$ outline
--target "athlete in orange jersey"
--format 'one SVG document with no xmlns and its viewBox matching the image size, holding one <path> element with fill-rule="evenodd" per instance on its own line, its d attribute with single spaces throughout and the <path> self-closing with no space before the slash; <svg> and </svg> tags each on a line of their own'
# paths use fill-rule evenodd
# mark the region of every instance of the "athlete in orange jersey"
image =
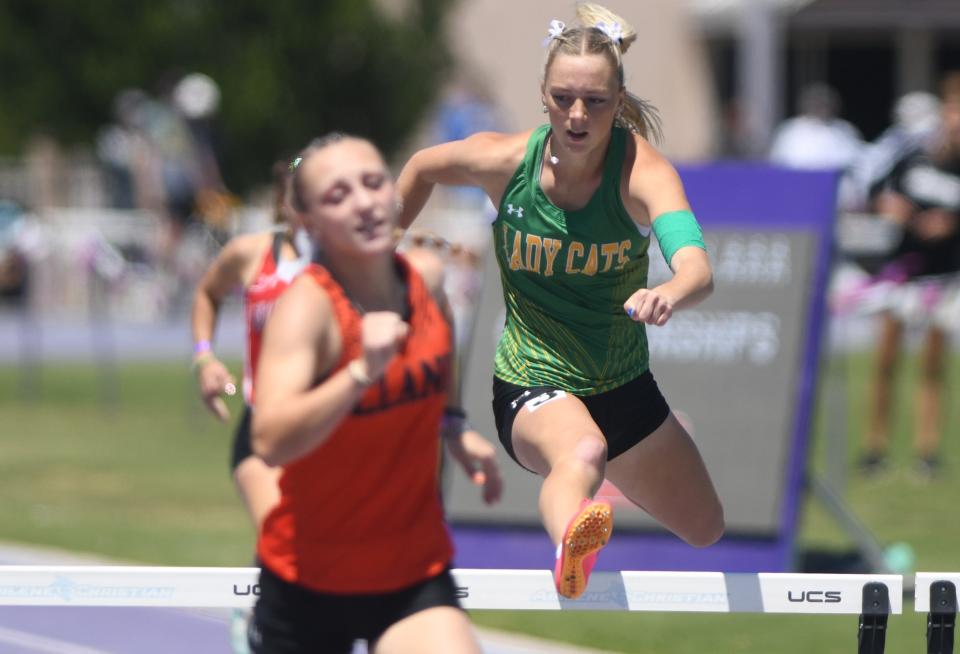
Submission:
<svg viewBox="0 0 960 654">
<path fill-rule="evenodd" d="M 439 432 L 445 414 L 458 415 L 452 360 L 452 331 L 439 273 L 433 269 L 424 277 L 394 251 L 393 230 L 397 221 L 396 192 L 378 149 L 365 140 L 335 135 L 312 143 L 298 158 L 292 189 L 293 202 L 320 254 L 279 300 L 265 331 L 257 379 L 257 407 L 253 422 L 253 449 L 269 464 L 283 466 L 280 501 L 264 521 L 257 550 L 261 561 L 260 594 L 249 639 L 254 653 L 349 652 L 355 639 L 367 639 L 373 652 L 480 652 L 459 602 L 449 569 L 453 552 L 438 491 Z M 446 425 L 444 442 L 492 503 L 499 498 L 501 484 L 492 445 L 458 423 Z"/>
</svg>

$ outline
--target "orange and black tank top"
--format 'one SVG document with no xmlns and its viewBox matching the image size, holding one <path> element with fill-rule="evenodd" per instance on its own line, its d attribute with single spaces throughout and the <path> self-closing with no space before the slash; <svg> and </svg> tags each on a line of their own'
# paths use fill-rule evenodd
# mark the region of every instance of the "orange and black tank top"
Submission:
<svg viewBox="0 0 960 654">
<path fill-rule="evenodd" d="M 397 266 L 406 279 L 410 330 L 407 340 L 378 382 L 369 387 L 350 415 L 312 452 L 284 467 L 280 480 L 281 500 L 265 519 L 257 546 L 261 562 L 282 579 L 319 592 L 353 594 L 388 592 L 404 588 L 436 575 L 449 565 L 453 552 L 438 490 L 439 429 L 452 362 L 450 327 L 420 276 L 398 255 Z M 326 269 L 314 263 L 303 272 L 324 289 L 330 298 L 342 338 L 342 353 L 331 374 L 361 355 L 361 316 Z"/>
</svg>

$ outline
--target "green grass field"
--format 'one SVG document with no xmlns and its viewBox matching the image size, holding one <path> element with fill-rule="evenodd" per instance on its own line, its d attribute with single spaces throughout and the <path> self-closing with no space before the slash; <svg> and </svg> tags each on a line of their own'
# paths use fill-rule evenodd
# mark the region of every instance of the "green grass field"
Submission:
<svg viewBox="0 0 960 654">
<path fill-rule="evenodd" d="M 125 365 L 119 372 L 119 402 L 105 402 L 99 378 L 91 366 L 45 366 L 36 398 L 26 397 L 17 368 L 0 368 L 0 539 L 54 546 L 126 560 L 179 565 L 245 565 L 250 562 L 253 542 L 251 530 L 230 482 L 226 463 L 232 426 L 219 425 L 204 412 L 195 398 L 191 376 L 178 364 Z M 473 616 L 478 623 L 620 652 L 825 653 L 854 651 L 857 621 L 851 617 L 634 614 L 576 614 L 485 612 Z M 960 487 L 957 409 L 951 409 L 944 451 L 947 466 L 941 479 L 925 484 L 910 474 L 913 363 L 907 362 L 900 388 L 893 470 L 878 479 L 864 480 L 852 475 L 848 496 L 856 511 L 884 542 L 906 541 L 916 550 L 918 569 L 943 570 L 960 568 L 960 523 L 951 520 Z M 803 513 L 802 544 L 810 548 L 844 548 L 849 543 L 822 508 L 809 500 Z M 849 357 L 850 449 L 855 454 L 863 409 L 863 397 L 870 370 L 867 356 Z M 909 612 L 891 619 L 887 651 L 893 653 L 922 651 L 924 618 Z M 960 373 L 960 360 L 953 360 L 951 377 Z M 821 415 L 820 430 L 826 427 L 826 417 Z"/>
</svg>

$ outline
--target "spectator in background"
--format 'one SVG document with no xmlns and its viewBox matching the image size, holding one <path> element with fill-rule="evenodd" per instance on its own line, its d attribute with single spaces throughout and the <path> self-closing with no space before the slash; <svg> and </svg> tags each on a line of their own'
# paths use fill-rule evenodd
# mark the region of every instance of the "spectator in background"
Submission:
<svg viewBox="0 0 960 654">
<path fill-rule="evenodd" d="M 500 123 L 493 103 L 478 84 L 470 84 L 458 82 L 451 87 L 439 107 L 435 125 L 435 142 L 443 142 L 463 139 L 477 132 L 495 130 Z"/>
<path fill-rule="evenodd" d="M 219 90 L 209 77 L 199 74 L 193 74 L 171 80 L 168 74 L 158 85 L 160 89 L 159 99 L 146 98 L 141 109 L 141 128 L 148 143 L 149 155 L 149 192 L 144 195 L 143 206 L 154 210 L 164 216 L 166 223 L 165 237 L 160 249 L 160 259 L 167 272 L 176 273 L 175 258 L 184 230 L 201 215 L 201 202 L 208 190 L 216 195 L 212 197 L 226 197 L 223 184 L 210 142 L 205 134 L 219 103 Z"/>
<path fill-rule="evenodd" d="M 750 139 L 746 122 L 746 111 L 742 99 L 738 97 L 733 97 L 724 104 L 721 111 L 721 120 L 722 128 L 718 135 L 718 153 L 721 158 L 728 159 L 742 159 L 749 158 L 751 154 L 749 146 Z"/>
<path fill-rule="evenodd" d="M 493 102 L 479 81 L 457 80 L 449 89 L 440 103 L 434 120 L 432 140 L 434 144 L 461 140 L 479 132 L 495 131 L 500 128 L 501 122 Z M 467 186 L 459 186 L 453 188 L 453 196 L 462 204 L 489 207 L 486 196 L 481 190 Z M 489 223 L 488 216 L 479 213 L 478 218 L 483 221 L 485 227 Z"/>
<path fill-rule="evenodd" d="M 172 93 L 173 106 L 184 122 L 190 137 L 194 194 L 195 198 L 194 209 L 199 218 L 209 226 L 221 230 L 225 230 L 225 223 L 232 201 L 222 177 L 219 163 L 220 157 L 220 141 L 215 121 L 220 99 L 220 91 L 213 79 L 202 73 L 187 74 L 178 82 Z"/>
<path fill-rule="evenodd" d="M 113 102 L 113 113 L 115 122 L 101 129 L 96 139 L 96 153 L 105 173 L 110 204 L 113 208 L 128 209 L 141 206 L 146 184 L 144 177 L 149 153 L 147 140 L 143 131 L 144 111 L 149 100 L 148 94 L 138 89 L 125 89 L 116 95 Z"/>
<path fill-rule="evenodd" d="M 183 118 L 175 106 L 173 85 L 162 80 L 160 96 L 157 100 L 151 100 L 146 107 L 144 129 L 150 142 L 156 183 L 159 189 L 160 207 L 170 221 L 172 243 L 178 242 L 181 230 L 192 220 L 200 172 L 193 149 L 192 136 Z"/>
<path fill-rule="evenodd" d="M 861 469 L 868 474 L 883 466 L 889 444 L 893 381 L 905 326 L 918 325 L 926 330 L 921 356 L 921 378 L 916 405 L 915 446 L 918 470 L 925 478 L 934 475 L 940 466 L 938 451 L 943 429 L 942 396 L 949 343 L 949 330 L 960 323 L 960 72 L 946 77 L 942 93 L 941 127 L 932 142 L 903 159 L 888 176 L 876 201 L 875 210 L 903 225 L 903 237 L 883 275 L 900 279 L 902 283 L 895 292 L 889 293 L 889 305 L 883 314 L 880 340 L 877 349 L 877 368 L 870 391 L 870 412 Z"/>
<path fill-rule="evenodd" d="M 930 93 L 916 91 L 905 94 L 897 100 L 893 112 L 893 124 L 880 135 L 877 140 L 865 147 L 849 172 L 848 179 L 851 191 L 850 203 L 846 208 L 853 210 L 865 210 L 881 190 L 884 182 L 898 163 L 918 150 L 928 146 L 940 127 L 940 99 Z"/>
<path fill-rule="evenodd" d="M 22 208 L 13 202 L 0 199 L 0 307 L 7 305 L 14 307 L 23 307 L 27 300 L 29 269 L 26 249 L 24 245 L 24 234 L 27 228 Z"/>
<path fill-rule="evenodd" d="M 839 117 L 840 103 L 837 93 L 831 88 L 823 84 L 814 84 L 802 89 L 799 100 L 800 115 L 786 120 L 777 129 L 774 135 L 769 157 L 772 162 L 791 168 L 806 169 L 845 169 L 854 163 L 862 148 L 861 134 L 853 125 Z"/>
</svg>

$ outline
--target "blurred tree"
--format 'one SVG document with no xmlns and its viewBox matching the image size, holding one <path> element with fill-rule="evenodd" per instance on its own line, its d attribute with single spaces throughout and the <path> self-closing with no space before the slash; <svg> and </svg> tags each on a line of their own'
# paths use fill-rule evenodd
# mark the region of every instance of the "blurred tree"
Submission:
<svg viewBox="0 0 960 654">
<path fill-rule="evenodd" d="M 229 186 L 239 190 L 266 178 L 272 159 L 302 147 L 310 137 L 335 129 L 371 137 L 389 156 L 404 140 L 432 103 L 450 59 L 444 37 L 443 18 L 455 0 L 388 0 L 406 6 L 406 11 L 382 11 L 383 0 L 95 0 L 3 0 L 0 4 L 0 153 L 17 153 L 31 134 L 45 131 L 68 143 L 90 142 L 98 127 L 111 120 L 111 103 L 118 90 L 135 86 L 159 94 L 174 75 L 194 71 L 204 72 L 219 83 L 222 96 L 219 121 L 223 137 L 226 176 Z"/>
</svg>

